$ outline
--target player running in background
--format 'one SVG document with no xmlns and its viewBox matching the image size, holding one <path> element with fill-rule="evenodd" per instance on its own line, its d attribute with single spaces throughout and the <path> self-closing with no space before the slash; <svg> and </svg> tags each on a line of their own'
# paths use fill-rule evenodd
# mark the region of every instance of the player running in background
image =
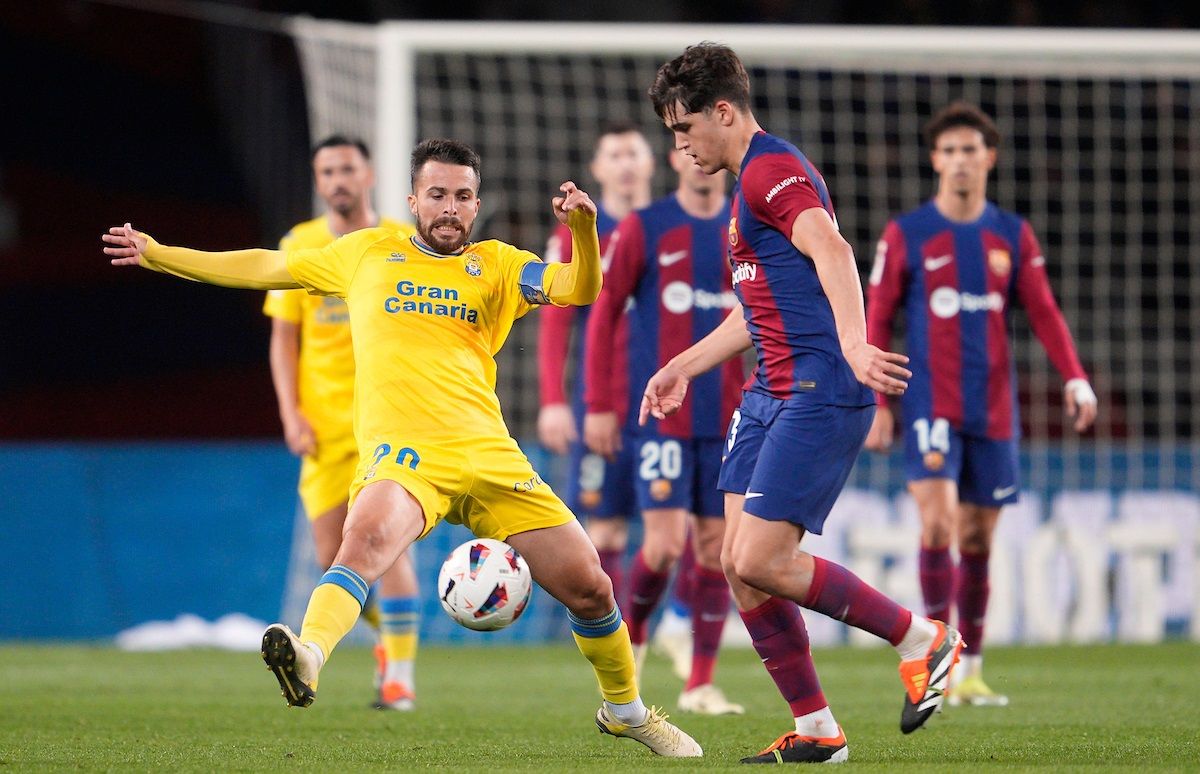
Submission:
<svg viewBox="0 0 1200 774">
<path fill-rule="evenodd" d="M 574 513 L 585 520 L 587 533 L 598 551 L 602 567 L 611 580 L 618 603 L 624 604 L 623 581 L 623 560 L 628 538 L 628 518 L 635 506 L 630 463 L 626 453 L 613 463 L 588 451 L 581 438 L 584 410 L 582 368 L 585 350 L 584 334 L 591 307 L 547 306 L 539 312 L 538 356 L 541 405 L 538 420 L 539 439 L 546 448 L 557 454 L 570 456 L 564 500 Z M 634 209 L 650 203 L 654 158 L 643 132 L 630 122 L 620 122 L 607 125 L 597 138 L 589 171 L 600 187 L 596 222 L 602 256 L 609 256 L 609 241 L 618 222 Z M 571 263 L 572 257 L 570 230 L 560 223 L 551 236 L 544 255 L 547 263 Z M 629 333 L 622 321 L 613 333 L 623 342 Z M 567 369 L 573 341 L 575 351 L 574 368 Z M 623 361 L 613 364 L 617 373 L 623 373 L 626 365 Z M 571 384 L 571 398 L 566 397 L 568 380 Z M 624 389 L 624 381 L 614 388 Z"/>
<path fill-rule="evenodd" d="M 592 304 L 602 284 L 595 204 L 569 181 L 551 204 L 558 220 L 571 226 L 574 260 L 568 265 L 546 265 L 537 256 L 496 240 L 468 241 L 479 210 L 480 160 L 473 148 L 452 140 L 426 140 L 412 152 L 410 208 L 417 221 L 416 237 L 380 228 L 354 232 L 321 249 L 281 251 L 257 249 L 212 253 L 162 245 L 126 224 L 103 236 L 115 265 L 137 265 L 215 284 L 263 289 L 304 287 L 314 293 L 344 297 L 349 307 L 355 360 L 355 429 L 360 455 L 342 542 L 334 562 L 312 594 L 299 638 L 279 623 L 264 632 L 263 659 L 276 676 L 289 705 L 307 706 L 314 700 L 320 670 L 361 613 L 370 586 L 417 540 L 442 520 L 464 524 L 479 536 L 507 541 L 526 558 L 534 580 L 567 607 L 575 641 L 593 667 L 604 700 L 594 719 L 602 732 L 635 739 L 662 756 L 702 756 L 700 745 L 640 700 L 629 635 L 595 551 L 580 524 L 532 468 L 505 426 L 495 389 L 496 355 L 516 320 L 538 304 Z"/>
<path fill-rule="evenodd" d="M 348 310 L 343 299 L 331 296 L 313 296 L 300 289 L 268 291 L 263 312 L 272 318 L 270 362 L 285 438 L 290 451 L 302 457 L 298 493 L 311 526 L 317 559 L 322 571 L 330 568 L 341 543 L 349 492 L 359 460 L 353 432 L 354 363 Z M 280 242 L 280 252 L 324 247 L 343 235 L 365 228 L 379 227 L 412 234 L 412 227 L 375 215 L 369 194 L 375 180 L 367 146 L 359 139 L 333 135 L 316 144 L 311 159 L 316 190 L 326 206 L 326 214 L 294 226 Z M 378 708 L 411 711 L 415 701 L 414 662 L 417 648 L 419 615 L 418 585 L 410 556 L 406 553 L 382 576 L 368 613 L 379 634 Z"/>
<path fill-rule="evenodd" d="M 839 233 L 828 191 L 816 168 L 794 146 L 761 130 L 750 109 L 749 76 L 734 52 L 725 46 L 704 42 L 660 67 L 650 93 L 656 111 L 674 135 L 675 144 L 709 174 L 725 169 L 736 175 L 728 234 L 734 286 L 740 305 L 714 332 L 667 363 L 647 384 L 640 414 L 660 419 L 679 411 L 691 381 L 753 345 L 759 362 L 730 425 L 719 485 L 725 493 L 726 535 L 721 559 L 737 605 L 761 659 L 792 711 L 796 727 L 747 763 L 844 761 L 848 756 L 847 740 L 826 702 L 813 665 L 807 632 L 797 603 L 879 636 L 897 649 L 905 692 L 900 725 L 905 734 L 917 729 L 940 708 L 949 674 L 962 644 L 957 632 L 943 624 L 914 615 L 840 566 L 807 553 L 798 546 L 807 531 L 819 534 L 860 450 L 875 411 L 871 389 L 899 395 L 905 388 L 904 356 L 881 351 L 867 342 L 862 292 L 852 250 Z"/>
<path fill-rule="evenodd" d="M 614 232 L 604 286 L 588 321 L 585 369 L 586 399 L 585 440 L 591 450 L 611 460 L 630 455 L 638 506 L 643 520 L 643 542 L 633 562 L 626 616 L 640 671 L 646 653 L 648 620 L 661 599 L 672 568 L 684 552 L 690 525 L 695 560 L 691 607 L 693 646 L 690 674 L 678 702 L 679 709 L 704 714 L 741 714 L 744 708 L 729 701 L 713 683 L 716 656 L 729 606 L 729 587 L 721 569 L 720 552 L 725 530 L 722 499 L 717 485 L 726 428 L 738 401 L 744 376 L 739 358 L 730 359 L 721 369 L 695 379 L 688 403 L 681 412 L 627 432 L 627 417 L 636 419 L 643 386 L 660 366 L 716 328 L 735 304 L 730 267 L 724 256 L 728 221 L 724 171 L 708 176 L 680 151 L 672 150 L 669 162 L 678 175 L 677 191 L 626 217 Z M 613 363 L 628 361 L 629 375 L 621 395 Z M 628 305 L 629 336 L 621 342 L 615 333 Z"/>
<path fill-rule="evenodd" d="M 894 317 L 903 304 L 912 381 L 902 400 L 907 478 L 922 521 L 919 573 L 927 615 L 948 621 L 953 604 L 964 642 L 963 664 L 950 691 L 949 702 L 1004 706 L 1008 699 L 992 691 L 982 679 L 982 650 L 989 589 L 988 564 L 993 534 L 1002 506 L 1018 500 L 1019 480 L 1018 452 L 1019 422 L 1014 360 L 1008 334 L 1010 301 L 1018 300 L 1027 312 L 1034 331 L 1066 383 L 1063 399 L 1077 431 L 1085 431 L 1096 418 L 1097 403 L 1048 282 L 1042 250 L 1028 222 L 987 200 L 987 178 L 995 163 L 1000 136 L 991 118 L 975 106 L 959 102 L 942 109 L 925 127 L 926 140 L 939 184 L 932 201 L 889 222 L 880 241 L 870 280 L 868 311 L 868 341 L 882 349 L 890 346 Z M 885 397 L 879 395 L 877 413 L 866 443 L 868 449 L 885 450 L 892 441 L 894 419 Z M 949 551 L 956 539 L 959 555 L 957 569 Z"/>
</svg>

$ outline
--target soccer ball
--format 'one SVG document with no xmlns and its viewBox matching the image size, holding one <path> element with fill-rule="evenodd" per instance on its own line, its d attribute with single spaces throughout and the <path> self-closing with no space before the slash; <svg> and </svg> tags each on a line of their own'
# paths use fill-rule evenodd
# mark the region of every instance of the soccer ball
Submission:
<svg viewBox="0 0 1200 774">
<path fill-rule="evenodd" d="M 451 618 L 466 628 L 483 631 L 496 630 L 506 627 L 520 616 L 531 598 L 532 580 L 526 562 L 514 548 L 501 541 L 480 538 L 463 543 L 451 552 L 441 567 L 438 582 L 438 592 L 442 607 Z"/>
</svg>

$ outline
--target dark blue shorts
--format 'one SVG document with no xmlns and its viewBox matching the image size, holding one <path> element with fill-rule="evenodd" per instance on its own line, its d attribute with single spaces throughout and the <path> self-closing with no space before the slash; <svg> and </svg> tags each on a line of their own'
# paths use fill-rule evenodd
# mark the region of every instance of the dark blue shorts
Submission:
<svg viewBox="0 0 1200 774">
<path fill-rule="evenodd" d="M 1019 500 L 1020 475 L 1017 439 L 997 440 L 962 433 L 943 418 L 919 417 L 906 422 L 904 445 L 906 475 L 909 482 L 930 478 L 944 478 L 958 481 L 959 500 L 986 507 L 999 507 Z"/>
<path fill-rule="evenodd" d="M 645 434 L 625 439 L 633 451 L 634 479 L 638 506 L 641 510 L 654 509 L 682 508 L 698 516 L 724 517 L 723 495 L 718 486 L 724 440 L 717 438 L 678 439 L 666 436 Z"/>
<path fill-rule="evenodd" d="M 635 501 L 632 473 L 633 459 L 631 452 L 632 438 L 625 436 L 615 462 L 609 462 L 600 455 L 590 452 L 582 442 L 572 444 L 569 454 L 569 467 L 564 501 L 579 519 L 594 518 L 632 517 Z"/>
<path fill-rule="evenodd" d="M 722 491 L 745 495 L 744 511 L 762 519 L 794 523 L 815 534 L 822 534 L 823 525 L 846 481 L 868 433 L 875 411 L 874 406 L 850 407 L 805 404 L 794 400 L 785 401 L 755 392 L 746 392 L 732 419 L 726 441 L 726 451 L 718 486 Z"/>
</svg>

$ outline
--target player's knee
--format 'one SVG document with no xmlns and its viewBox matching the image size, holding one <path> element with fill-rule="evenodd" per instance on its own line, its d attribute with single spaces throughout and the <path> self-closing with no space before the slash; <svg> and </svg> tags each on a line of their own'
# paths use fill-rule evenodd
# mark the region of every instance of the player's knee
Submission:
<svg viewBox="0 0 1200 774">
<path fill-rule="evenodd" d="M 773 586 L 773 580 L 776 576 L 774 556 L 762 555 L 743 545 L 734 547 L 733 554 L 733 565 L 734 575 L 739 582 L 768 593 L 774 593 Z"/>
<path fill-rule="evenodd" d="M 922 545 L 928 548 L 939 549 L 949 546 L 954 536 L 954 531 L 951 520 L 947 518 L 928 518 L 923 521 L 921 539 Z"/>
<path fill-rule="evenodd" d="M 684 548 L 684 541 L 667 538 L 644 542 L 642 549 L 643 560 L 652 571 L 661 573 L 666 571 L 676 563 L 682 555 Z"/>
<path fill-rule="evenodd" d="M 611 581 L 597 563 L 593 570 L 580 575 L 577 581 L 569 591 L 567 599 L 562 600 L 567 608 L 576 616 L 587 619 L 595 619 L 610 614 L 616 605 Z"/>
<path fill-rule="evenodd" d="M 991 532 L 982 528 L 965 528 L 960 531 L 959 540 L 959 552 L 974 554 L 986 553 L 990 551 L 991 537 Z"/>
</svg>

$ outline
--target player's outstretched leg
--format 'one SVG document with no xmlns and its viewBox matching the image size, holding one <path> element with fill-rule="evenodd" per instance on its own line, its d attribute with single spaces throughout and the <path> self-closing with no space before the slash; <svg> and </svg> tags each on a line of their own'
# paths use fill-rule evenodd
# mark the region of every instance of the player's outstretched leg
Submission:
<svg viewBox="0 0 1200 774">
<path fill-rule="evenodd" d="M 732 549 L 735 573 L 740 581 L 762 592 L 794 600 L 801 605 L 876 635 L 894 646 L 901 658 L 900 673 L 906 691 L 900 725 L 903 733 L 911 733 L 942 707 L 951 670 L 958 659 L 963 641 L 958 632 L 942 623 L 916 616 L 864 582 L 844 567 L 794 549 L 804 531 L 795 524 L 764 519 L 744 513 Z"/>
<path fill-rule="evenodd" d="M 596 551 L 577 522 L 573 521 L 563 525 L 514 534 L 507 539 L 525 558 L 535 582 L 567 607 L 575 642 L 593 667 L 604 701 L 596 716 L 596 723 L 602 733 L 638 740 L 657 754 L 670 757 L 701 757 L 702 749 L 691 737 L 669 722 L 666 715 L 656 708 L 647 708 L 639 695 L 635 672 L 633 651 L 627 628 L 613 599 L 611 583 L 601 568 Z"/>
<path fill-rule="evenodd" d="M 280 624 L 273 624 L 264 634 L 262 657 L 270 670 L 276 674 L 289 705 L 307 707 L 314 701 L 319 672 L 337 644 L 351 629 L 362 612 L 371 584 L 389 568 L 425 527 L 422 507 L 402 486 L 390 480 L 380 480 L 364 488 L 347 517 L 343 540 L 333 563 L 311 595 L 299 637 Z"/>
</svg>

